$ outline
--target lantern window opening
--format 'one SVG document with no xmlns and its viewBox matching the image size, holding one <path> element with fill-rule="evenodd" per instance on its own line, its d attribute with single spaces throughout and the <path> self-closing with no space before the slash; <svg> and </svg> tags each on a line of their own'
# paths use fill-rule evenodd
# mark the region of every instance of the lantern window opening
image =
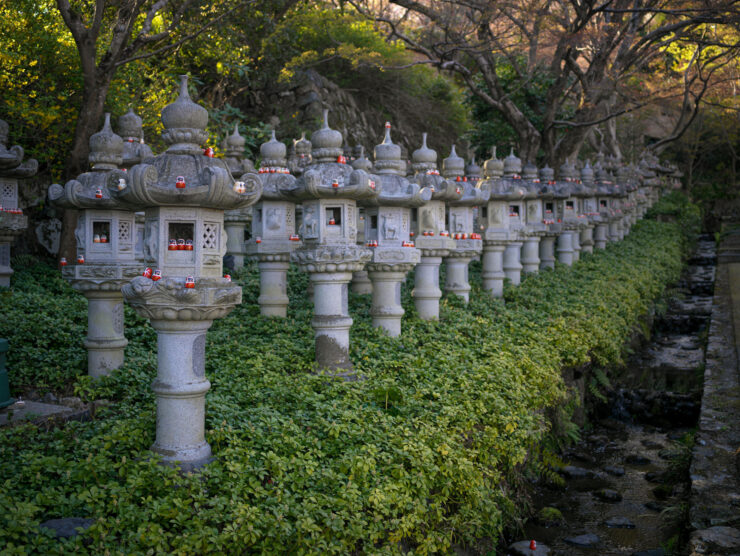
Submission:
<svg viewBox="0 0 740 556">
<path fill-rule="evenodd" d="M 484 206 L 480 207 L 480 218 L 483 219 L 487 219 L 488 217 L 488 208 L 487 206 Z"/>
<path fill-rule="evenodd" d="M 374 214 L 370 216 L 370 228 L 374 230 L 378 229 L 378 214 Z"/>
<path fill-rule="evenodd" d="M 552 213 L 554 209 L 554 204 L 551 202 L 549 202 L 545 204 L 545 210 L 548 212 Z"/>
<path fill-rule="evenodd" d="M 342 226 L 342 207 L 326 207 L 325 211 L 326 217 L 326 224 L 329 226 Z"/>
<path fill-rule="evenodd" d="M 510 216 L 514 216 L 519 217 L 520 215 L 520 209 L 519 205 L 511 205 L 510 204 L 509 209 Z"/>
<path fill-rule="evenodd" d="M 603 200 L 599 200 L 599 203 L 600 207 L 605 208 L 607 208 L 607 201 L 602 199 Z"/>
<path fill-rule="evenodd" d="M 194 223 L 180 222 L 168 222 L 168 239 L 177 241 L 181 239 L 193 242 L 194 238 Z"/>
<path fill-rule="evenodd" d="M 111 237 L 110 233 L 111 223 L 110 221 L 93 221 L 92 225 L 93 243 L 96 248 L 103 248 L 110 249 Z"/>
<path fill-rule="evenodd" d="M 572 201 L 566 201 L 566 208 L 572 210 L 574 209 L 574 202 Z"/>
</svg>

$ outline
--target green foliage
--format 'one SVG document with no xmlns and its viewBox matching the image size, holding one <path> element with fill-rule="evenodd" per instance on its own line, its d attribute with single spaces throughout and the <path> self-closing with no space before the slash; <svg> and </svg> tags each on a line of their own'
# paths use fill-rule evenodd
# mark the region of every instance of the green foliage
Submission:
<svg viewBox="0 0 740 556">
<path fill-rule="evenodd" d="M 371 326 L 368 296 L 349 296 L 353 319 L 351 355 L 363 380 L 347 383 L 314 374 L 311 307 L 304 294 L 308 277 L 292 270 L 289 275 L 290 312 L 287 319 L 261 318 L 256 303 L 259 279 L 254 264 L 233 276 L 244 289 L 244 303 L 211 327 L 205 370 L 213 386 L 207 397 L 206 436 L 217 459 L 196 476 L 159 466 L 148 449 L 154 439 L 155 407 L 150 385 L 156 373 L 155 338 L 149 326 L 127 313 L 127 362 L 113 376 L 94 383 L 84 377 L 84 301 L 61 281 L 54 269 L 19 259 L 12 289 L 2 295 L 6 314 L 0 333 L 11 340 L 9 371 L 14 388 L 45 381 L 52 388 L 75 388 L 81 395 L 114 400 L 91 421 L 46 431 L 28 425 L 0 431 L 0 543 L 9 553 L 234 553 L 397 553 L 403 545 L 420 554 L 450 552 L 452 544 L 471 544 L 484 537 L 495 540 L 517 511 L 510 486 L 524 465 L 551 480 L 559 463 L 552 449 L 538 447 L 550 428 L 545 416 L 549 409 L 568 404 L 560 369 L 594 360 L 603 365 L 617 360 L 634 323 L 666 285 L 679 277 L 683 237 L 676 223 L 639 222 L 627 239 L 573 265 L 527 278 L 520 287 L 506 290 L 506 305 L 478 289 L 480 266 L 473 267 L 473 289 L 468 307 L 455 299 L 443 299 L 440 323 L 416 319 L 408 286 L 402 299 L 406 313 L 403 335 L 392 340 Z M 97 521 L 83 537 L 61 542 L 37 531 L 41 520 L 66 516 L 91 516 Z M 43 350 L 30 349 L 33 332 L 45 342 Z M 40 323 L 31 330 L 24 320 Z"/>
<path fill-rule="evenodd" d="M 544 115 L 547 108 L 547 94 L 555 79 L 546 67 L 539 67 L 530 74 L 521 74 L 506 56 L 497 57 L 496 73 L 502 88 L 509 98 L 522 112 L 525 117 L 539 130 L 543 130 Z M 492 145 L 507 150 L 518 143 L 518 136 L 511 125 L 502 114 L 471 92 L 467 92 L 465 100 L 471 111 L 471 119 L 475 124 L 468 134 L 478 156 L 488 158 Z M 556 115 L 558 120 L 568 119 L 573 113 L 572 108 L 565 107 Z M 481 76 L 475 77 L 477 86 L 484 90 L 487 87 Z M 526 65 L 523 55 L 516 62 L 520 69 Z"/>
</svg>

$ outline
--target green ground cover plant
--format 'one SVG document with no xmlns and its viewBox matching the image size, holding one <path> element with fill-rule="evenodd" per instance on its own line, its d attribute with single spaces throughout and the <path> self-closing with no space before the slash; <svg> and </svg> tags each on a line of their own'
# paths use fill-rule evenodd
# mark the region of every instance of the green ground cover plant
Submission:
<svg viewBox="0 0 740 556">
<path fill-rule="evenodd" d="M 52 430 L 26 425 L 0 431 L 0 545 L 6 553 L 230 554 L 252 552 L 279 554 L 414 553 L 449 552 L 454 544 L 474 545 L 484 539 L 493 547 L 512 516 L 515 478 L 548 430 L 547 410 L 568 403 L 560 369 L 593 361 L 603 366 L 617 361 L 634 326 L 668 284 L 678 279 L 688 238 L 677 223 L 641 221 L 626 239 L 570 267 L 559 265 L 506 290 L 505 300 L 493 300 L 479 289 L 479 266 L 472 268 L 473 291 L 468 307 L 455 298 L 443 300 L 440 323 L 416 319 L 408 281 L 403 301 L 407 313 L 402 336 L 392 340 L 371 327 L 369 296 L 351 296 L 352 357 L 363 380 L 347 383 L 315 374 L 306 276 L 292 270 L 289 279 L 290 308 L 287 320 L 261 318 L 257 307 L 258 275 L 253 265 L 235 276 L 244 288 L 244 302 L 231 315 L 215 323 L 208 335 L 206 372 L 213 385 L 208 397 L 206 430 L 216 460 L 197 474 L 185 475 L 159 465 L 148 450 L 155 437 L 155 402 L 149 387 L 156 373 L 156 337 L 146 323 L 127 310 L 127 350 L 124 368 L 95 385 L 85 375 L 85 353 L 81 346 L 85 323 L 85 300 L 68 288 L 55 270 L 30 260 L 19 261 L 13 290 L 1 293 L 4 312 L 0 333 L 11 340 L 9 367 L 14 388 L 73 390 L 87 398 L 107 398 L 114 402 L 88 422 L 72 422 Z M 97 520 L 84 536 L 61 542 L 38 529 L 40 521 L 69 515 Z"/>
</svg>

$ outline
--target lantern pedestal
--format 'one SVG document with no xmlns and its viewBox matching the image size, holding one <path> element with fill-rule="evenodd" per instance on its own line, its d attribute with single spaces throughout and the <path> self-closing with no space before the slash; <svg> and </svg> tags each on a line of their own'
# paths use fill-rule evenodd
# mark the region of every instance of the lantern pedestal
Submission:
<svg viewBox="0 0 740 556">
<path fill-rule="evenodd" d="M 415 270 L 413 296 L 417 313 L 422 320 L 439 320 L 439 301 L 442 296 L 442 292 L 439 286 L 439 268 L 442 262 L 442 257 L 449 255 L 449 249 L 434 250 L 432 249 L 423 249 L 420 261 Z"/>
<path fill-rule="evenodd" d="M 541 238 L 539 249 L 540 265 L 540 269 L 554 269 L 555 265 L 555 243 L 557 238 L 557 234 L 549 233 Z"/>
<path fill-rule="evenodd" d="M 290 266 L 288 253 L 269 255 L 264 253 L 259 255 L 258 264 L 260 275 L 260 294 L 258 298 L 261 316 L 286 318 L 287 314 L 287 308 L 289 304 L 289 298 L 287 294 L 287 274 Z"/>
<path fill-rule="evenodd" d="M 607 238 L 609 242 L 615 242 L 619 240 L 619 236 L 618 223 L 616 219 L 611 219 L 608 225 L 608 229 Z"/>
<path fill-rule="evenodd" d="M 564 230 L 559 236 L 557 240 L 557 253 L 558 261 L 568 266 L 572 266 L 574 260 L 573 237 L 573 232 L 569 230 Z"/>
<path fill-rule="evenodd" d="M 584 253 L 593 253 L 594 245 L 594 239 L 593 235 L 594 231 L 594 227 L 592 224 L 587 226 L 581 231 L 580 235 L 580 239 L 581 251 Z"/>
<path fill-rule="evenodd" d="M 366 270 L 362 270 L 354 273 L 351 283 L 351 291 L 356 294 L 373 294 L 373 284 Z"/>
<path fill-rule="evenodd" d="M 28 221 L 27 216 L 20 214 L 14 214 L 7 212 L 0 212 L 0 287 L 10 287 L 10 279 L 13 273 L 11 266 L 11 246 L 16 237 L 22 233 L 28 226 Z"/>
<path fill-rule="evenodd" d="M 13 271 L 10 265 L 10 250 L 11 246 L 9 242 L 0 242 L 0 287 L 10 287 L 10 281 Z"/>
<path fill-rule="evenodd" d="M 446 268 L 445 293 L 458 295 L 467 303 L 469 300 L 469 293 L 471 289 L 469 281 L 469 264 L 476 255 L 482 251 L 482 244 L 481 240 L 467 240 L 457 240 L 457 244 L 456 249 L 451 251 L 449 255 L 445 258 Z"/>
<path fill-rule="evenodd" d="M 539 271 L 540 267 L 539 245 L 540 245 L 541 238 L 536 235 L 527 235 L 524 240 L 521 251 L 521 257 L 522 271 L 525 273 L 535 273 Z"/>
<path fill-rule="evenodd" d="M 313 287 L 314 315 L 311 323 L 315 333 L 315 357 L 319 370 L 326 371 L 333 375 L 350 380 L 354 380 L 353 365 L 349 355 L 349 331 L 353 321 L 348 312 L 348 287 L 352 277 L 352 273 L 362 269 L 371 257 L 372 253 L 368 250 L 355 245 L 344 247 L 338 245 L 303 249 L 293 252 L 291 256 L 301 270 L 310 274 L 310 281 Z"/>
<path fill-rule="evenodd" d="M 120 289 L 122 282 L 116 284 L 116 289 L 112 291 L 86 291 L 82 292 L 88 300 L 88 332 L 83 344 L 88 351 L 88 374 L 93 377 L 107 376 L 114 370 L 120 368 L 124 360 L 124 349 L 128 343 L 124 335 L 124 312 L 123 299 Z"/>
<path fill-rule="evenodd" d="M 251 206 L 247 208 L 224 212 L 224 228 L 227 234 L 226 251 L 227 256 L 233 257 L 233 269 L 241 269 L 244 265 L 246 251 L 245 246 L 245 232 L 251 219 Z"/>
<path fill-rule="evenodd" d="M 580 259 L 581 246 L 580 243 L 580 231 L 575 229 L 572 233 L 571 239 L 572 237 L 573 255 L 573 262 L 578 262 Z"/>
<path fill-rule="evenodd" d="M 506 279 L 507 278 L 511 281 L 513 285 L 519 285 L 521 282 L 521 277 L 522 265 L 520 261 L 521 255 L 522 242 L 516 241 L 507 241 L 505 250 L 503 256 L 503 268 Z"/>
<path fill-rule="evenodd" d="M 483 289 L 488 292 L 493 297 L 502 297 L 503 293 L 503 284 L 505 277 L 503 269 L 503 257 L 506 245 L 502 242 L 490 242 L 488 241 L 484 243 L 482 261 L 482 273 L 481 273 Z"/>
<path fill-rule="evenodd" d="M 401 333 L 401 323 L 404 312 L 401 303 L 401 288 L 408 272 L 413 268 L 415 263 L 397 264 L 369 263 L 367 267 L 369 277 L 372 282 L 372 299 L 371 314 L 373 327 L 381 328 L 391 337 L 398 337 Z"/>
<path fill-rule="evenodd" d="M 605 249 L 606 245 L 608 241 L 608 224 L 601 222 L 596 224 L 594 231 L 594 249 Z"/>
<path fill-rule="evenodd" d="M 183 278 L 164 278 L 156 282 L 140 275 L 122 288 L 124 298 L 141 316 L 148 318 L 158 337 L 158 366 L 157 377 L 152 386 L 157 398 L 156 439 L 151 449 L 163 458 L 164 463 L 173 465 L 179 463 L 182 470 L 191 470 L 210 462 L 211 450 L 205 439 L 205 396 L 211 385 L 205 375 L 205 357 L 206 333 L 213 320 L 227 315 L 241 300 L 241 288 L 232 285 L 224 279 L 199 279 L 193 288 L 186 288 Z"/>
</svg>

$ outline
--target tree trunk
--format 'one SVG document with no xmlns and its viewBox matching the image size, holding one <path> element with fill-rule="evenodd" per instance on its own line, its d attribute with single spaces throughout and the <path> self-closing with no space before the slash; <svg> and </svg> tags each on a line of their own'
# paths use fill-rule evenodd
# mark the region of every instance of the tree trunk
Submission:
<svg viewBox="0 0 740 556">
<path fill-rule="evenodd" d="M 85 78 L 83 88 L 82 103 L 75 130 L 73 146 L 68 157 L 65 169 L 65 178 L 69 180 L 74 178 L 88 169 L 89 141 L 91 135 L 98 131 L 102 120 L 106 96 L 112 77 L 113 76 L 99 75 L 97 69 L 92 79 Z M 77 225 L 78 211 L 69 209 L 64 211 L 58 256 L 72 260 L 76 259 L 77 249 L 74 233 Z"/>
</svg>

